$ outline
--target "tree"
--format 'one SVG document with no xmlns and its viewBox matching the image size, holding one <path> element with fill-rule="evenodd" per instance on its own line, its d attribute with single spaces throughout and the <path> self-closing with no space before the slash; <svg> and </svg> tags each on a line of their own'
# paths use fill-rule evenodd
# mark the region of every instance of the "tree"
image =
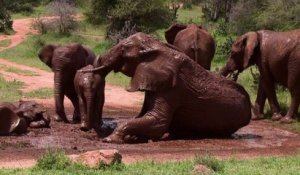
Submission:
<svg viewBox="0 0 300 175">
<path fill-rule="evenodd" d="M 4 32 L 13 28 L 12 27 L 13 22 L 9 13 L 7 10 L 3 0 L 0 0 L 0 5 L 1 3 L 0 10 L 0 32 Z"/>
<path fill-rule="evenodd" d="M 89 9 L 86 13 L 86 14 L 88 21 L 94 24 L 99 24 L 107 21 L 107 19 L 110 9 L 112 9 L 115 5 L 117 2 L 117 0 L 91 0 L 91 5 Z"/>
<path fill-rule="evenodd" d="M 203 11 L 205 18 L 209 21 L 217 21 L 220 17 L 224 17 L 226 21 L 228 21 L 230 12 L 233 4 L 234 0 L 203 0 L 201 3 L 203 7 Z"/>
</svg>

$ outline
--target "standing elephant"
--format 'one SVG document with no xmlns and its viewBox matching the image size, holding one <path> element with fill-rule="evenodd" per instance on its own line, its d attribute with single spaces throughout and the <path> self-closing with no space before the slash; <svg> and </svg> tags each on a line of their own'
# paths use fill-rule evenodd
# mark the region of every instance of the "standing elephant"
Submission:
<svg viewBox="0 0 300 175">
<path fill-rule="evenodd" d="M 198 26 L 194 24 L 188 25 L 188 26 L 180 24 L 173 24 L 173 25 L 169 27 L 165 33 L 165 37 L 168 43 L 173 45 L 179 48 L 180 49 L 192 59 L 207 70 L 210 70 L 211 64 L 215 51 L 215 44 L 214 40 L 207 30 L 202 27 L 203 26 Z"/>
<path fill-rule="evenodd" d="M 75 43 L 63 46 L 47 45 L 42 48 L 38 55 L 41 61 L 42 61 L 51 68 L 54 73 L 55 106 L 57 117 L 56 115 L 55 120 L 60 121 L 62 120 L 67 123 L 69 122 L 66 116 L 64 108 L 64 95 L 66 95 L 71 101 L 74 107 L 73 122 L 75 123 L 80 121 L 79 108 L 79 104 L 77 95 L 74 86 L 74 79 L 76 71 L 89 64 L 93 64 L 96 57 L 92 50 L 88 48 L 84 47 L 81 44 Z"/>
<path fill-rule="evenodd" d="M 255 32 L 249 32 L 238 38 L 232 46 L 230 56 L 225 66 L 221 69 L 221 74 L 225 76 L 233 73 L 237 79 L 238 74 L 250 66 L 256 64 L 258 67 L 260 73 L 259 86 L 256 100 L 254 108 L 254 119 L 263 117 L 263 111 L 266 98 L 268 99 L 272 113 L 272 120 L 280 120 L 284 123 L 290 123 L 297 112 L 300 100 L 300 29 L 287 32 L 278 32 L 263 30 Z M 292 99 L 289 109 L 285 117 L 282 117 L 278 102 L 276 97 L 275 86 L 275 82 L 289 89 Z"/>
<path fill-rule="evenodd" d="M 76 75 L 75 76 L 74 83 L 75 89 L 78 95 L 80 107 L 81 121 L 81 125 L 80 129 L 84 131 L 87 131 L 93 128 L 97 131 L 101 130 L 102 120 L 102 111 L 104 103 L 104 93 L 105 81 L 104 77 L 99 75 L 100 74 L 95 74 L 91 72 L 84 73 L 83 70 L 88 70 L 94 68 L 91 64 L 87 66 L 82 68 L 81 71 L 77 71 Z"/>
<path fill-rule="evenodd" d="M 133 136 L 142 136 L 154 139 L 158 139 L 162 137 L 164 133 L 169 133 L 174 135 L 219 136 L 228 136 L 249 123 L 251 116 L 251 105 L 249 97 L 243 87 L 232 81 L 228 80 L 221 76 L 209 72 L 200 66 L 183 53 L 170 45 L 162 43 L 148 35 L 141 33 L 137 33 L 122 41 L 114 47 L 97 62 L 97 68 L 90 70 L 86 70 L 105 76 L 111 71 L 120 72 L 132 78 L 128 91 L 132 92 L 137 91 L 145 91 L 145 100 L 140 117 L 125 122 L 118 126 L 111 135 L 103 140 L 105 142 L 111 142 L 120 143 L 124 142 L 124 137 L 128 135 Z"/>
</svg>

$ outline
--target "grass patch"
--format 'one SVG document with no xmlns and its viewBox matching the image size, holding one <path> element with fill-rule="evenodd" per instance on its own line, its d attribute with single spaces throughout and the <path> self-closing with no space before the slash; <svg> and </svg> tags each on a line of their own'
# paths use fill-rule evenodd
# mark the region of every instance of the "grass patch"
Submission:
<svg viewBox="0 0 300 175">
<path fill-rule="evenodd" d="M 2 47 L 6 48 L 4 47 L 8 47 L 11 43 L 11 39 L 3 39 L 5 40 L 1 40 L 0 43 L 0 48 Z"/>
<path fill-rule="evenodd" d="M 13 13 L 12 15 L 12 19 L 16 19 L 31 18 L 46 16 L 47 16 L 46 10 L 46 6 L 42 5 L 41 6 L 35 7 L 33 7 L 33 12 L 30 13 L 28 12 Z"/>
<path fill-rule="evenodd" d="M 177 19 L 178 22 L 188 24 L 192 23 L 201 24 L 203 23 L 202 16 L 203 16 L 202 9 L 200 6 L 192 6 L 192 8 L 190 9 L 186 8 L 188 9 L 181 8 L 178 10 Z"/>
<path fill-rule="evenodd" d="M 30 76 L 37 76 L 38 74 L 34 72 L 28 70 L 24 70 L 13 67 L 9 67 L 5 65 L 0 65 L 0 69 L 5 70 L 3 71 L 14 73 L 19 75 Z"/>
<path fill-rule="evenodd" d="M 243 160 L 234 159 L 224 160 L 219 160 L 211 156 L 198 156 L 193 160 L 174 162 L 154 163 L 156 162 L 148 161 L 140 162 L 128 165 L 119 164 L 115 164 L 111 166 L 93 168 L 89 168 L 83 165 L 71 161 L 63 152 L 57 151 L 49 151 L 39 159 L 37 164 L 34 168 L 20 169 L 0 169 L 0 174 L 20 174 L 24 175 L 29 174 L 41 174 L 46 175 L 59 174 L 75 174 L 73 175 L 89 174 L 93 175 L 99 174 L 106 175 L 117 174 L 121 175 L 144 174 L 154 174 L 175 175 L 192 174 L 193 167 L 198 164 L 204 165 L 214 170 L 215 175 L 267 175 L 279 175 L 283 174 L 288 175 L 295 175 L 300 174 L 300 155 L 281 157 L 274 157 L 258 158 Z"/>
<path fill-rule="evenodd" d="M 54 96 L 53 89 L 51 88 L 41 88 L 39 89 L 27 92 L 24 92 L 23 95 L 25 98 L 31 98 L 46 99 Z"/>
<path fill-rule="evenodd" d="M 19 99 L 22 95 L 22 93 L 20 89 L 21 88 L 23 87 L 24 83 L 17 81 L 7 81 L 2 77 L 0 75 L 0 101 L 15 101 Z"/>
<path fill-rule="evenodd" d="M 56 44 L 65 44 L 77 42 L 82 43 L 82 44 L 94 49 L 94 47 L 99 47 L 99 42 L 90 38 L 88 39 L 84 37 L 77 35 L 63 35 L 50 33 L 48 34 L 42 35 L 38 35 L 30 36 L 29 38 L 19 45 L 13 48 L 7 49 L 0 53 L 0 58 L 2 58 L 19 64 L 23 64 L 29 66 L 40 68 L 40 69 L 50 71 L 50 70 L 45 64 L 41 62 L 37 56 L 37 54 L 42 45 L 51 43 Z M 99 48 L 97 51 L 100 52 Z"/>
<path fill-rule="evenodd" d="M 116 73 L 112 72 L 108 74 L 106 78 L 107 79 L 105 80 L 111 84 L 118 86 L 125 87 L 123 88 L 128 87 L 131 78 L 126 76 L 121 73 Z"/>
</svg>

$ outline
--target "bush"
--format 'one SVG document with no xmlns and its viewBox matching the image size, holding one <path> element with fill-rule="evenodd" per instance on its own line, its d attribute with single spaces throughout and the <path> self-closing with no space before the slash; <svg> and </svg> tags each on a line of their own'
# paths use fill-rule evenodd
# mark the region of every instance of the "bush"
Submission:
<svg viewBox="0 0 300 175">
<path fill-rule="evenodd" d="M 114 40 L 119 40 L 118 38 L 123 38 L 137 31 L 150 32 L 154 31 L 159 28 L 166 27 L 172 22 L 172 14 L 164 0 L 150 0 L 146 1 L 142 0 L 116 0 L 112 1 L 104 0 L 100 0 L 94 4 L 92 0 L 92 5 L 91 9 L 87 14 L 88 20 L 95 23 L 99 23 L 107 21 L 109 22 L 107 36 L 111 38 L 117 38 Z"/>
<path fill-rule="evenodd" d="M 4 32 L 8 30 L 11 30 L 12 28 L 12 26 L 13 22 L 9 13 L 4 6 L 1 5 L 0 8 L 0 32 Z M 2 4 L 1 0 L 0 1 Z"/>
<path fill-rule="evenodd" d="M 46 170 L 63 170 L 68 167 L 71 166 L 72 163 L 70 159 L 62 152 L 58 151 L 48 151 L 48 152 L 40 157 L 37 161 L 37 163 L 36 168 Z"/>
<path fill-rule="evenodd" d="M 194 164 L 199 164 L 204 165 L 212 169 L 213 171 L 218 172 L 223 172 L 225 167 L 224 163 L 221 161 L 217 159 L 216 158 L 209 155 L 204 155 L 206 156 L 196 156 L 194 160 Z"/>
<path fill-rule="evenodd" d="M 70 3 L 66 0 L 55 0 L 48 4 L 47 8 L 48 10 L 48 14 L 51 16 L 57 16 L 57 18 L 54 18 L 50 21 L 52 22 L 43 23 L 46 25 L 43 25 L 51 28 L 49 29 L 59 33 L 70 33 L 74 28 L 75 30 L 76 23 L 75 19 L 76 11 L 74 4 Z"/>
</svg>

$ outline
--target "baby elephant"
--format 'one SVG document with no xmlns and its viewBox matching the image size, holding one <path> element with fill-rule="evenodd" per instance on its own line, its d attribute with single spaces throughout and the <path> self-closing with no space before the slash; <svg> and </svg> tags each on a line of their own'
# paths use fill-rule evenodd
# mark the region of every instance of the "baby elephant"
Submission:
<svg viewBox="0 0 300 175">
<path fill-rule="evenodd" d="M 80 129 L 84 131 L 87 131 L 93 128 L 97 131 L 101 130 L 102 122 L 102 111 L 104 103 L 104 95 L 105 79 L 98 74 L 95 74 L 91 72 L 85 73 L 81 71 L 77 71 L 76 76 L 75 74 L 74 85 L 75 89 L 78 96 L 80 107 L 81 122 L 81 126 Z M 82 68 L 81 70 L 88 70 L 94 68 L 91 64 L 87 66 Z"/>
<path fill-rule="evenodd" d="M 8 135 L 12 133 L 14 133 L 21 134 L 26 132 L 28 127 L 34 128 L 49 127 L 50 121 L 50 119 L 49 115 L 44 107 L 34 101 L 26 101 L 20 100 L 20 101 L 13 103 L 6 102 L 0 103 L 0 135 Z"/>
</svg>

